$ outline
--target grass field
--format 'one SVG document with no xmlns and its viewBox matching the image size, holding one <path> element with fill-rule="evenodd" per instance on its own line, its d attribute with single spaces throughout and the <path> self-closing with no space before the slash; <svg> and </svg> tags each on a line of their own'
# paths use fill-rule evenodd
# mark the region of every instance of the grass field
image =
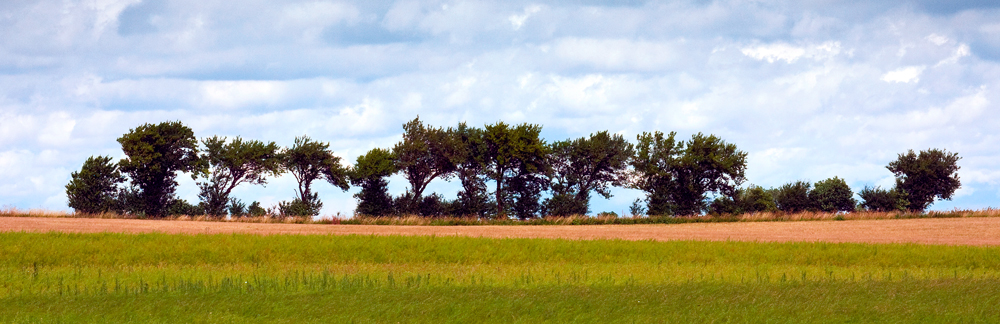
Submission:
<svg viewBox="0 0 1000 324">
<path fill-rule="evenodd" d="M 0 234 L 0 322 L 467 322 L 538 322 L 542 321 L 633 322 L 1000 322 L 1000 247 L 802 243 L 591 241 L 411 236 L 210 235 L 15 233 Z"/>
</svg>

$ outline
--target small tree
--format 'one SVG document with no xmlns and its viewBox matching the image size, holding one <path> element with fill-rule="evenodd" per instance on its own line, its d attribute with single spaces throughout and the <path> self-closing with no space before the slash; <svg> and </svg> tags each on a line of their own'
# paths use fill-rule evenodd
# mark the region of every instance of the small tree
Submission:
<svg viewBox="0 0 1000 324">
<path fill-rule="evenodd" d="M 323 204 L 318 198 L 318 194 L 311 191 L 311 184 L 318 179 L 324 179 L 333 185 L 345 191 L 349 189 L 347 178 L 347 170 L 340 164 L 340 157 L 335 156 L 329 149 L 329 144 L 315 141 L 306 136 L 296 137 L 293 147 L 286 150 L 282 157 L 283 167 L 294 176 L 298 184 L 297 193 L 298 197 L 290 203 L 279 203 L 279 208 L 283 214 L 298 216 L 313 216 L 318 215 Z"/>
<path fill-rule="evenodd" d="M 673 204 L 671 195 L 676 185 L 674 177 L 674 167 L 678 164 L 677 160 L 681 154 L 684 145 L 675 140 L 676 132 L 671 132 L 665 136 L 662 132 L 657 131 L 652 133 L 645 132 L 637 136 L 638 143 L 635 147 L 635 154 L 630 161 L 634 174 L 630 187 L 646 192 L 647 215 L 664 215 L 673 214 Z"/>
<path fill-rule="evenodd" d="M 192 130 L 178 121 L 155 124 L 145 124 L 132 130 L 118 139 L 127 157 L 119 162 L 120 170 L 128 175 L 132 183 L 137 189 L 134 201 L 141 206 L 126 206 L 138 210 L 147 216 L 156 217 L 165 215 L 175 199 L 174 194 L 177 185 L 175 172 L 198 172 L 200 167 L 198 155 L 197 141 Z M 192 179 L 197 177 L 193 174 Z"/>
<path fill-rule="evenodd" d="M 810 200 L 814 201 L 818 209 L 825 212 L 850 211 L 855 210 L 856 202 L 853 197 L 853 193 L 844 180 L 837 177 L 833 177 L 816 183 L 813 190 L 809 194 Z"/>
<path fill-rule="evenodd" d="M 552 168 L 551 186 L 553 190 L 553 197 L 547 201 L 549 214 L 562 216 L 576 214 L 588 214 L 590 192 L 595 191 L 606 199 L 611 197 L 610 186 L 623 186 L 627 181 L 626 171 L 629 159 L 634 155 L 634 147 L 620 135 L 611 135 L 606 131 L 602 131 L 585 138 L 555 142 L 550 147 L 549 164 Z"/>
<path fill-rule="evenodd" d="M 797 181 L 785 184 L 774 190 L 774 197 L 778 209 L 784 212 L 794 213 L 815 209 L 815 202 L 808 196 L 812 186 L 809 182 L 803 181 Z"/>
<path fill-rule="evenodd" d="M 111 157 L 93 156 L 87 159 L 79 172 L 71 172 L 71 180 L 66 186 L 66 192 L 68 200 L 68 205 L 79 213 L 88 213 L 92 214 L 109 212 L 117 209 L 118 185 L 124 182 L 124 178 L 119 171 L 117 165 L 113 162 Z"/>
<path fill-rule="evenodd" d="M 909 204 L 908 207 L 911 211 L 922 212 L 928 208 L 937 199 L 950 200 L 955 192 L 961 185 L 957 171 L 961 168 L 956 164 L 960 158 L 957 153 L 950 153 L 944 150 L 934 149 L 928 149 L 917 154 L 910 150 L 905 154 L 899 154 L 898 159 L 890 163 L 887 167 L 896 176 L 896 189 L 906 193 Z"/>
<path fill-rule="evenodd" d="M 388 182 L 384 179 L 397 171 L 393 154 L 387 150 L 377 148 L 369 151 L 364 155 L 359 156 L 354 166 L 349 172 L 349 178 L 352 185 L 361 187 L 361 191 L 353 196 L 359 200 L 355 213 L 360 215 L 377 216 L 387 215 L 393 213 L 393 206 L 392 199 L 387 190 Z"/>
<path fill-rule="evenodd" d="M 905 211 L 909 204 L 906 198 L 906 194 L 894 188 L 889 190 L 882 189 L 881 187 L 870 187 L 866 186 L 858 193 L 862 200 L 859 206 L 865 210 L 882 212 L 895 211 Z"/>
<path fill-rule="evenodd" d="M 266 175 L 277 176 L 282 172 L 281 159 L 279 148 L 274 142 L 266 144 L 259 141 L 244 141 L 238 137 L 228 143 L 224 137 L 213 136 L 202 140 L 205 149 L 202 158 L 203 163 L 207 163 L 207 172 L 202 173 L 207 181 L 197 183 L 201 191 L 199 196 L 204 204 L 207 215 L 219 217 L 225 216 L 227 205 L 230 201 L 230 195 L 233 189 L 242 183 L 266 185 Z"/>
<path fill-rule="evenodd" d="M 741 213 L 773 212 L 778 210 L 776 203 L 771 191 L 767 190 L 762 187 L 754 185 L 751 185 L 746 188 L 738 190 L 739 204 Z"/>
</svg>

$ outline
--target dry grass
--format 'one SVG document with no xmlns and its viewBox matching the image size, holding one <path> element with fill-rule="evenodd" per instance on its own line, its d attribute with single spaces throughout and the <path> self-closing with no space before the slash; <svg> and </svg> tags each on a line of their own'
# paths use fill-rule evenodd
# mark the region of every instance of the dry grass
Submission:
<svg viewBox="0 0 1000 324">
<path fill-rule="evenodd" d="M 548 216 L 540 218 L 524 220 L 468 216 L 462 217 L 425 217 L 414 215 L 392 216 L 371 216 L 357 215 L 351 218 L 345 218 L 340 215 L 326 216 L 318 218 L 306 217 L 283 217 L 271 215 L 252 217 L 226 217 L 222 218 L 205 215 L 176 215 L 158 218 L 164 220 L 249 223 L 322 224 L 387 225 L 598 225 L 621 224 L 665 224 L 688 223 L 744 222 L 858 220 L 979 217 L 1000 217 L 1000 208 L 988 208 L 977 210 L 930 211 L 925 213 L 860 211 L 846 213 L 812 212 L 787 213 L 781 212 L 762 212 L 737 215 L 669 216 L 632 216 L 628 217 L 575 215 L 569 216 Z M 15 207 L 7 206 L 0 209 L 0 217 L 42 217 L 65 218 L 130 219 L 139 219 L 144 218 L 136 215 L 113 213 L 90 214 L 38 209 L 21 210 Z"/>
</svg>

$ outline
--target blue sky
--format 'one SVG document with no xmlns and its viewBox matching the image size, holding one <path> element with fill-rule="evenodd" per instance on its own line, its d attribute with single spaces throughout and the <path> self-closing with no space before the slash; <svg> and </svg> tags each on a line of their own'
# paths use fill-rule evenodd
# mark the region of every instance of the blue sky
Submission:
<svg viewBox="0 0 1000 324">
<path fill-rule="evenodd" d="M 497 122 L 541 124 L 549 142 L 607 130 L 631 138 L 642 131 L 677 131 L 682 138 L 698 132 L 716 134 L 749 153 L 748 182 L 768 187 L 796 180 L 818 181 L 837 175 L 857 190 L 867 185 L 892 186 L 892 175 L 884 166 L 907 149 L 943 148 L 960 154 L 962 187 L 952 201 L 937 202 L 931 209 L 978 208 L 1000 205 L 1000 45 L 1000 3 L 993 1 L 693 1 L 273 1 L 159 0 L 0 1 L 0 206 L 67 210 L 64 185 L 89 155 L 124 157 L 115 139 L 140 124 L 181 119 L 199 138 L 215 135 L 272 141 L 288 146 L 300 134 L 331 143 L 334 152 L 349 162 L 373 147 L 390 147 L 399 140 L 402 124 L 418 115 L 431 125 L 452 126 L 464 120 L 474 126 Z M 268 206 L 293 197 L 294 180 L 288 176 L 272 179 L 266 187 L 244 185 L 233 191 L 236 197 Z M 349 193 L 321 183 L 316 189 L 325 203 L 323 214 L 350 214 L 356 203 Z M 641 193 L 620 188 L 610 200 L 594 197 L 592 211 L 623 211 Z M 194 180 L 181 176 L 180 197 L 197 201 Z M 438 180 L 427 189 L 453 197 L 459 186 Z M 407 185 L 397 176 L 391 183 L 392 193 L 402 193 Z"/>
</svg>

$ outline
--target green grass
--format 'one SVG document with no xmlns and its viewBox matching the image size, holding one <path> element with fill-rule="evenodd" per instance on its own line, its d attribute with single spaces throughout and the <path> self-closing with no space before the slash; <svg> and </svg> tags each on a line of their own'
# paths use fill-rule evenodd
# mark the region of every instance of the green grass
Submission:
<svg viewBox="0 0 1000 324">
<path fill-rule="evenodd" d="M 1000 322 L 1000 247 L 802 243 L 599 241 L 380 236 L 223 235 L 0 233 L 0 322 L 443 322 L 540 322 L 691 322 Z"/>
</svg>

